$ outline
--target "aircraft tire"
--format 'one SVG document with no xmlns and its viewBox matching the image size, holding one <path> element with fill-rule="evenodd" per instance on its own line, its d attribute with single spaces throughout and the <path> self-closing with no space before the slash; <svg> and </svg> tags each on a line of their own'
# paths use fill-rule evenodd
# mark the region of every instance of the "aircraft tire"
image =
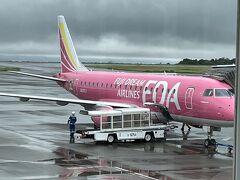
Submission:
<svg viewBox="0 0 240 180">
<path fill-rule="evenodd" d="M 205 147 L 214 146 L 216 146 L 216 140 L 214 139 L 205 139 L 204 144 Z"/>
<path fill-rule="evenodd" d="M 214 146 L 216 145 L 216 140 L 215 139 L 211 139 L 210 141 L 211 145 L 215 145 Z"/>
<path fill-rule="evenodd" d="M 209 145 L 209 139 L 205 139 L 204 144 L 205 147 L 208 147 Z"/>
</svg>

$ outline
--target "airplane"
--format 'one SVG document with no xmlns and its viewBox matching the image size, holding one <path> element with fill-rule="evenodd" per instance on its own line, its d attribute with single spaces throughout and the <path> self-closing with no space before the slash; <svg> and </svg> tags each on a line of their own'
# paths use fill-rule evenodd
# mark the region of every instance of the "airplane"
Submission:
<svg viewBox="0 0 240 180">
<path fill-rule="evenodd" d="M 60 72 L 52 77 L 22 72 L 13 72 L 15 73 L 54 81 L 79 99 L 71 99 L 30 95 L 25 95 L 5 93 L 1 92 L 0 96 L 16 97 L 23 101 L 27 101 L 31 99 L 36 100 L 53 101 L 60 105 L 66 105 L 70 103 L 83 106 L 86 111 L 94 110 L 99 111 L 105 110 L 110 111 L 116 108 L 133 108 L 146 107 L 151 109 L 151 116 L 154 121 L 166 122 L 170 120 L 180 122 L 187 123 L 194 126 L 206 126 L 210 127 L 210 133 L 209 138 L 204 141 L 207 146 L 211 141 L 212 131 L 224 127 L 231 127 L 234 123 L 234 97 L 233 88 L 228 84 L 219 80 L 208 77 L 198 76 L 192 76 L 171 74 L 143 73 L 117 72 L 91 71 L 84 66 L 79 60 L 74 47 L 64 16 L 58 16 L 58 27 L 60 43 L 61 64 L 61 68 Z M 93 116 L 92 119 L 96 128 L 99 126 L 99 118 Z"/>
</svg>

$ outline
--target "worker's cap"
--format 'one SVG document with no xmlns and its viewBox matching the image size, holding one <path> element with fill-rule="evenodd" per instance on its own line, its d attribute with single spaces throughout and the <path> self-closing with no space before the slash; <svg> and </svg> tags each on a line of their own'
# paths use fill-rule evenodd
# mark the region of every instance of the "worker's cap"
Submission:
<svg viewBox="0 0 240 180">
<path fill-rule="evenodd" d="M 72 114 L 75 114 L 75 111 L 72 111 Z"/>
</svg>

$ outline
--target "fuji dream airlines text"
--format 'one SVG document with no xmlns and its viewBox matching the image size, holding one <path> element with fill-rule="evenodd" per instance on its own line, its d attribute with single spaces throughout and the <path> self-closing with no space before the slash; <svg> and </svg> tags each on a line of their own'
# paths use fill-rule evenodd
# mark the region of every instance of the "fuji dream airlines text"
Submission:
<svg viewBox="0 0 240 180">
<path fill-rule="evenodd" d="M 181 110 L 180 103 L 179 105 L 178 95 L 179 89 L 181 82 L 178 82 L 173 85 L 171 89 L 170 90 L 169 85 L 167 81 L 148 80 L 138 79 L 134 79 L 128 78 L 130 79 L 122 78 L 116 78 L 115 82 L 114 80 L 114 85 L 120 87 L 117 92 L 117 96 L 119 97 L 133 99 L 138 99 L 142 98 L 142 103 L 144 104 L 149 100 L 154 103 L 164 105 L 168 108 L 169 108 L 170 102 L 174 104 L 177 110 Z M 140 89 L 139 87 L 143 87 L 143 88 Z M 145 84 L 144 88 L 143 86 Z M 130 88 L 125 88 L 128 87 Z"/>
</svg>

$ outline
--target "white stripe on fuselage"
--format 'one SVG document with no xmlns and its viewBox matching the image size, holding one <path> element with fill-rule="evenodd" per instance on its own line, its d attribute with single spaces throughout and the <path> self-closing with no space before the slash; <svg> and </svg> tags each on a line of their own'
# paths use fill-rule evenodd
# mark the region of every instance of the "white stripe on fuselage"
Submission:
<svg viewBox="0 0 240 180">
<path fill-rule="evenodd" d="M 201 118 L 185 116 L 170 114 L 174 121 L 180 122 L 184 122 L 189 124 L 198 125 L 204 125 L 218 127 L 232 127 L 234 123 L 232 122 L 234 121 L 229 121 L 217 120 Z M 164 118 L 161 113 L 157 112 L 152 112 L 151 114 L 158 117 L 163 117 L 163 118 L 165 122 L 165 118 Z M 161 118 L 160 120 L 162 120 Z"/>
</svg>

